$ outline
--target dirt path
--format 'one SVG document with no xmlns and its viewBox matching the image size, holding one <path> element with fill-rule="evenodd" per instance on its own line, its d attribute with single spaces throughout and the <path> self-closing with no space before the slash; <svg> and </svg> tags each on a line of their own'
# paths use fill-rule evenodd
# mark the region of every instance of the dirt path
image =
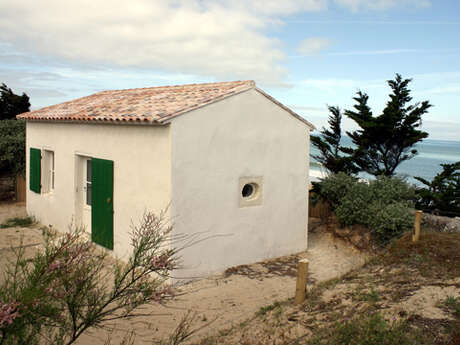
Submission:
<svg viewBox="0 0 460 345">
<path fill-rule="evenodd" d="M 198 314 L 193 329 L 211 323 L 198 333 L 195 338 L 237 325 L 252 316 L 262 307 L 293 297 L 295 289 L 295 278 L 297 261 L 301 258 L 309 258 L 309 283 L 313 284 L 339 276 L 365 263 L 366 256 L 343 242 L 322 231 L 321 227 L 309 235 L 309 247 L 306 252 L 249 265 L 240 266 L 230 269 L 225 273 L 190 283 L 179 288 L 180 295 L 166 306 L 150 305 L 142 310 L 151 316 L 122 321 L 107 326 L 116 330 L 96 330 L 86 335 L 79 340 L 78 344 L 83 345 L 103 344 L 109 333 L 114 344 L 118 344 L 125 332 L 134 329 L 136 336 L 136 344 L 152 344 L 152 340 L 169 336 L 183 316 L 190 310 Z M 37 228 L 31 229 L 9 228 L 11 229 L 0 229 L 0 252 L 2 265 L 10 245 L 18 241 L 22 233 L 25 237 L 25 243 L 35 243 L 39 238 L 40 232 Z M 9 217 L 25 214 L 24 207 L 16 204 L 9 205 L 3 204 L 0 208 L 0 222 Z"/>
<path fill-rule="evenodd" d="M 154 314 L 153 316 L 139 318 L 130 322 L 124 321 L 112 326 L 118 331 L 111 333 L 114 345 L 121 339 L 124 331 L 135 329 L 136 335 L 136 344 L 152 344 L 152 339 L 158 339 L 169 336 L 185 314 L 190 310 L 199 314 L 192 328 L 198 328 L 210 323 L 194 337 L 193 341 L 202 336 L 212 334 L 238 324 L 250 318 L 262 307 L 293 297 L 295 290 L 295 278 L 297 261 L 301 258 L 309 258 L 310 283 L 313 284 L 339 276 L 364 264 L 366 257 L 344 243 L 319 229 L 317 233 L 310 234 L 308 251 L 295 255 L 284 257 L 255 264 L 241 266 L 228 270 L 226 274 L 218 275 L 190 283 L 184 286 L 179 291 L 184 294 L 165 306 L 150 306 L 143 311 Z M 78 344 L 87 345 L 103 343 L 107 336 L 106 332 L 98 331 L 84 337 Z"/>
</svg>

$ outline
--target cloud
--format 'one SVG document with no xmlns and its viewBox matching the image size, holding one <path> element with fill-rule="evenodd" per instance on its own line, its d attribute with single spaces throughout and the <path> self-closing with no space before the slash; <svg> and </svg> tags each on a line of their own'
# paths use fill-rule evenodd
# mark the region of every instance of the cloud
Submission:
<svg viewBox="0 0 460 345">
<path fill-rule="evenodd" d="M 245 0 L 241 0 L 240 5 L 244 8 L 250 7 L 254 12 L 261 13 L 267 15 L 288 15 L 293 14 L 299 12 L 303 12 L 318 11 L 323 10 L 327 8 L 327 0 L 286 0 L 282 1 L 276 0 L 255 0 L 249 1 Z"/>
<path fill-rule="evenodd" d="M 387 10 L 394 7 L 403 5 L 412 6 L 423 8 L 430 7 L 432 2 L 429 0 L 334 0 L 336 4 L 342 6 L 351 10 L 355 12 L 362 10 Z"/>
<path fill-rule="evenodd" d="M 363 55 L 389 55 L 407 53 L 413 53 L 420 52 L 420 50 L 414 49 L 387 49 L 385 50 L 379 50 L 359 51 L 339 52 L 331 53 L 328 55 L 339 56 L 344 56 Z"/>
<path fill-rule="evenodd" d="M 312 38 L 303 39 L 305 40 L 301 41 L 297 49 L 298 53 L 299 53 L 305 56 L 315 55 L 326 49 L 331 45 L 331 41 L 329 39 L 320 37 L 310 37 Z"/>
<path fill-rule="evenodd" d="M 154 69 L 175 73 L 197 74 L 222 79 L 253 79 L 268 84 L 278 84 L 287 73 L 281 64 L 285 56 L 277 39 L 265 35 L 264 30 L 280 21 L 284 16 L 300 12 L 322 10 L 326 5 L 326 0 L 248 1 L 187 1 L 165 0 L 161 1 L 141 0 L 134 1 L 114 0 L 109 3 L 102 0 L 63 1 L 59 0 L 39 0 L 31 2 L 26 0 L 0 2 L 0 40 L 8 42 L 20 51 L 58 59 L 80 65 L 97 65 Z"/>
</svg>

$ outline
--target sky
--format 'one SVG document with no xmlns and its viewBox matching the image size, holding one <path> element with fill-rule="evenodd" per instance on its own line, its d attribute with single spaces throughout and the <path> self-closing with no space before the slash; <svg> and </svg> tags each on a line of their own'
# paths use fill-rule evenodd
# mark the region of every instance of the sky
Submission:
<svg viewBox="0 0 460 345">
<path fill-rule="evenodd" d="M 238 0 L 190 1 L 168 0 L 68 0 L 0 1 L 0 83 L 6 83 L 16 93 L 28 93 L 33 110 L 106 90 L 206 82 L 253 79 L 259 87 L 320 128 L 327 125 L 328 104 L 351 110 L 355 93 L 359 90 L 369 94 L 369 103 L 375 115 L 379 115 L 388 100 L 389 89 L 387 82 L 398 73 L 413 80 L 409 85 L 415 103 L 428 100 L 433 106 L 423 117 L 423 129 L 429 133 L 431 139 L 460 140 L 460 0 Z M 345 118 L 343 125 L 348 130 L 356 128 L 352 121 Z"/>
</svg>

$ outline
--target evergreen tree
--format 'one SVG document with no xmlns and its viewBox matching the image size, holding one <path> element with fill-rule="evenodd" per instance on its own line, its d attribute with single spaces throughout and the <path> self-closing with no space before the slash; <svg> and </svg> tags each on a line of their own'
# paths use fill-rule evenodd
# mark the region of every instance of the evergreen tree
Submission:
<svg viewBox="0 0 460 345">
<path fill-rule="evenodd" d="M 14 119 L 16 115 L 29 111 L 30 105 L 29 98 L 24 92 L 21 96 L 14 94 L 12 90 L 8 88 L 6 84 L 2 83 L 0 87 L 0 120 Z"/>
<path fill-rule="evenodd" d="M 412 147 L 429 135 L 421 130 L 422 115 L 426 113 L 431 106 L 427 100 L 420 103 L 408 104 L 412 99 L 408 85 L 412 79 L 402 79 L 401 75 L 397 74 L 395 79 L 387 81 L 392 90 L 390 97 L 382 114 L 374 117 L 368 103 L 368 95 L 360 91 L 354 99 L 357 103 L 354 107 L 354 111 L 346 110 L 345 115 L 354 120 L 361 129 L 348 133 L 356 147 L 353 151 L 354 162 L 360 170 L 376 176 L 380 175 L 393 176 L 399 164 L 414 157 L 418 151 Z"/>
<path fill-rule="evenodd" d="M 328 106 L 330 114 L 328 121 L 330 129 L 323 128 L 321 131 L 321 136 L 311 135 L 311 143 L 320 151 L 320 154 L 311 156 L 325 167 L 329 172 L 334 173 L 344 172 L 349 175 L 353 174 L 357 171 L 353 164 L 350 156 L 346 155 L 347 149 L 341 146 L 340 143 L 342 136 L 341 124 L 342 114 L 339 107 Z"/>
<path fill-rule="evenodd" d="M 427 187 L 418 188 L 417 191 L 418 198 L 416 203 L 416 207 L 425 211 L 429 211 L 443 215 L 450 216 L 460 216 L 460 161 L 452 164 L 441 164 L 443 170 L 435 176 L 431 182 L 418 176 L 414 178 L 423 183 Z"/>
</svg>

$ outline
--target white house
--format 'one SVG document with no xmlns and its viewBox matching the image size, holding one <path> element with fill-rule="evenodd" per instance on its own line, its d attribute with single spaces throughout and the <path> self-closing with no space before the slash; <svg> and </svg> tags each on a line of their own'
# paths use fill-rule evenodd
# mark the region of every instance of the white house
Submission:
<svg viewBox="0 0 460 345">
<path fill-rule="evenodd" d="M 43 223 L 64 231 L 71 221 L 84 225 L 95 242 L 111 250 L 121 258 L 128 253 L 130 225 L 140 219 L 145 210 L 160 211 L 168 205 L 175 234 L 199 234 L 207 239 L 181 251 L 184 267 L 176 274 L 189 277 L 201 276 L 220 271 L 228 267 L 297 252 L 307 248 L 309 137 L 313 125 L 256 87 L 253 81 L 230 82 L 168 86 L 100 92 L 89 96 L 19 115 L 27 124 L 27 212 Z"/>
</svg>

